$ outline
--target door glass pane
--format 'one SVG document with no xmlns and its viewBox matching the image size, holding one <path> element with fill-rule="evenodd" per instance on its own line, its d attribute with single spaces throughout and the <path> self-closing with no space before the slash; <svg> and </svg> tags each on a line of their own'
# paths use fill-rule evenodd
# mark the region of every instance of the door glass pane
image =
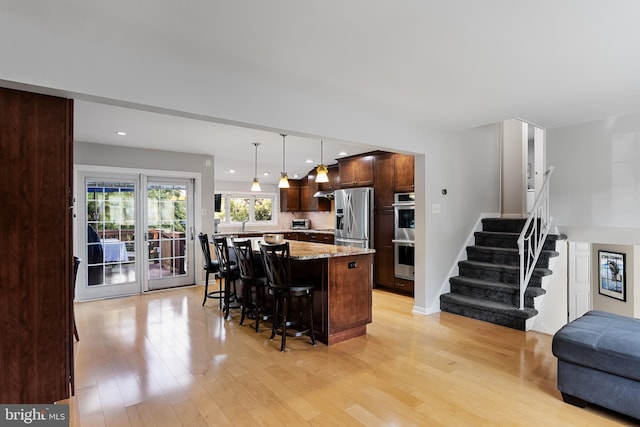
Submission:
<svg viewBox="0 0 640 427">
<path fill-rule="evenodd" d="M 88 286 L 95 286 L 127 283 L 136 281 L 135 272 L 135 182 L 107 182 L 92 180 L 86 180 L 87 217 L 87 256 Z"/>
<path fill-rule="evenodd" d="M 149 280 L 154 280 L 187 275 L 186 253 L 187 247 L 186 241 L 187 213 L 187 184 L 167 184 L 149 183 L 147 189 L 147 209 L 148 225 L 147 229 L 148 267 Z"/>
</svg>

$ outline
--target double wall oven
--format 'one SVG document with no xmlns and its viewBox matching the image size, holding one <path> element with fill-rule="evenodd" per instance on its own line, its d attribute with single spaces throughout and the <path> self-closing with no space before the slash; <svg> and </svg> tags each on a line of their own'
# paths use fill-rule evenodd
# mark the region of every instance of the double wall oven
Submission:
<svg viewBox="0 0 640 427">
<path fill-rule="evenodd" d="M 395 277 L 414 280 L 415 262 L 415 237 L 414 233 L 415 229 L 415 193 L 396 193 L 394 201 L 394 222 L 395 226 L 393 243 L 394 245 L 394 271 Z"/>
</svg>

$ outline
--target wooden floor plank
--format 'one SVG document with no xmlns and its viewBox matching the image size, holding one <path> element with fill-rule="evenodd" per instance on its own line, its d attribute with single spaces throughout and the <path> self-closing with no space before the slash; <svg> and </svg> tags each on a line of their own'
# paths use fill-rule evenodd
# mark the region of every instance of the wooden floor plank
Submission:
<svg viewBox="0 0 640 427">
<path fill-rule="evenodd" d="M 534 332 L 522 332 L 446 313 L 425 316 L 412 312 L 413 299 L 375 289 L 373 319 L 366 335 L 331 346 L 310 346 L 308 337 L 288 339 L 286 352 L 279 352 L 279 337 L 271 341 L 268 326 L 257 334 L 249 322 L 239 326 L 239 312 L 232 309 L 231 320 L 224 320 L 215 300 L 202 307 L 202 286 L 155 292 L 113 300 L 94 301 L 74 304 L 81 340 L 75 344 L 76 374 L 76 396 L 63 402 L 70 405 L 70 426 L 241 426 L 406 425 L 455 426 L 498 425 L 531 426 L 547 425 L 578 426 L 588 425 L 611 426 L 634 425 L 638 422 L 597 407 L 579 408 L 563 403 L 556 386 L 556 360 L 551 351 L 551 336 Z"/>
</svg>

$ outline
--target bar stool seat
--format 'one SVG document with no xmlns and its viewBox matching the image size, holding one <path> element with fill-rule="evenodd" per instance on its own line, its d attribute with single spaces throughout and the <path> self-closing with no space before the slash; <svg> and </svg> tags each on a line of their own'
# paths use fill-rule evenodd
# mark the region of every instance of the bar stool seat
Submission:
<svg viewBox="0 0 640 427">
<path fill-rule="evenodd" d="M 269 292 L 274 298 L 274 306 L 271 339 L 278 335 L 282 337 L 280 350 L 285 351 L 287 336 L 297 337 L 305 335 L 310 335 L 312 345 L 316 345 L 313 326 L 313 283 L 292 282 L 289 242 L 278 244 L 265 244 L 260 241 L 259 245 L 267 277 Z M 295 300 L 298 304 L 297 318 L 290 318 L 290 303 Z M 302 304 L 306 302 L 308 319 L 304 319 Z"/>
</svg>

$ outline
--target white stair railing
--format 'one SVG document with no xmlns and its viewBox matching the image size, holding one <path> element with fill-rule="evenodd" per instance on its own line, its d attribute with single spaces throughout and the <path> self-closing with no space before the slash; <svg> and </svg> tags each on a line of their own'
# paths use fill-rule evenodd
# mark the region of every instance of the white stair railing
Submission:
<svg viewBox="0 0 640 427">
<path fill-rule="evenodd" d="M 552 219 L 549 214 L 549 186 L 550 178 L 554 168 L 551 167 L 545 172 L 542 187 L 529 214 L 518 240 L 518 244 L 520 259 L 520 298 L 519 307 L 522 311 L 524 307 L 524 296 L 538 259 L 541 252 L 549 230 L 551 225 Z"/>
</svg>

